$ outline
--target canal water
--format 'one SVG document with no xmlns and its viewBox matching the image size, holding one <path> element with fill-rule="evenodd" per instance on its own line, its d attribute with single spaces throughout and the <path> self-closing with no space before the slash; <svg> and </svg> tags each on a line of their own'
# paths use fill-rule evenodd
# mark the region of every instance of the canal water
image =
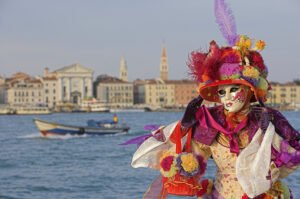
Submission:
<svg viewBox="0 0 300 199">
<path fill-rule="evenodd" d="M 109 113 L 75 113 L 71 114 L 63 113 L 59 113 L 48 115 L 19 116 L 17 115 L 0 115 L 0 198 L 11 199 L 114 199 L 140 199 L 147 188 L 154 178 L 158 175 L 157 171 L 142 168 L 138 169 L 133 169 L 130 165 L 132 155 L 136 149 L 134 145 L 124 147 L 119 144 L 137 136 L 149 133 L 144 130 L 144 126 L 149 124 L 162 125 L 173 122 L 181 118 L 183 114 L 182 112 L 148 112 L 142 113 L 138 112 L 134 113 L 118 113 L 120 123 L 127 123 L 131 128 L 128 134 L 100 136 L 69 136 L 45 138 L 41 137 L 32 120 L 34 118 L 38 118 L 61 123 L 77 125 L 85 125 L 86 121 L 90 119 L 100 120 L 103 119 L 112 119 L 113 114 Z M 299 170 L 285 180 L 293 190 L 295 198 L 300 198 L 300 172 Z M 300 129 L 300 112 L 284 112 L 284 114 L 295 128 Z M 215 169 L 211 161 L 208 168 L 208 176 L 211 177 Z"/>
</svg>

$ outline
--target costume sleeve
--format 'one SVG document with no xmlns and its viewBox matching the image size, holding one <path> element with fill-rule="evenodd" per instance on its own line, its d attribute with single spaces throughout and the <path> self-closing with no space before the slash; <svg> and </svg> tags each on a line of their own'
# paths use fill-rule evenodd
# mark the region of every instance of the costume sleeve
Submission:
<svg viewBox="0 0 300 199">
<path fill-rule="evenodd" d="M 292 146 L 288 140 L 286 140 L 280 135 L 276 132 L 273 138 L 272 145 L 272 161 L 279 170 L 279 178 L 283 178 L 287 176 L 294 171 L 299 168 L 300 164 L 300 150 Z M 297 147 L 299 145 L 293 145 Z"/>
<path fill-rule="evenodd" d="M 283 178 L 285 177 L 297 169 L 300 165 L 300 143 L 299 145 L 300 136 L 299 132 L 294 128 L 291 125 L 288 121 L 279 111 L 269 108 L 269 112 L 271 121 L 274 124 L 276 132 L 272 144 L 272 160 L 280 172 L 279 178 Z"/>
<path fill-rule="evenodd" d="M 192 123 L 191 121 L 192 126 L 191 124 L 189 128 L 186 128 L 181 125 L 181 124 L 182 121 L 179 121 L 174 131 L 170 137 L 170 141 L 174 143 L 176 143 L 177 137 L 178 134 L 174 132 L 180 131 L 181 138 L 185 136 L 190 128 L 195 128 L 193 127 L 197 126 L 198 122 L 193 121 Z M 201 116 L 203 113 L 203 109 L 199 108 L 198 109 L 195 114 L 195 119 L 199 120 L 198 119 L 200 115 Z M 187 114 L 187 113 L 188 112 L 184 113 Z"/>
<path fill-rule="evenodd" d="M 293 128 L 287 120 L 279 111 L 271 109 L 269 109 L 272 123 L 274 124 L 276 132 L 294 148 L 298 150 L 300 150 L 300 143 L 299 145 L 300 136 L 299 132 Z"/>
</svg>

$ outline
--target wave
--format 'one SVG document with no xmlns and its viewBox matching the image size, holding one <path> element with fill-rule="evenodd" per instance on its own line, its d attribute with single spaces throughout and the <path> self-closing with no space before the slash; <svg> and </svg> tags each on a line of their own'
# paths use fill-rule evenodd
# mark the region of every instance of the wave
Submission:
<svg viewBox="0 0 300 199">
<path fill-rule="evenodd" d="M 81 135 L 73 135 L 69 134 L 63 135 L 52 135 L 44 136 L 39 133 L 31 133 L 33 134 L 23 135 L 25 136 L 21 136 L 18 138 L 25 139 L 55 139 L 62 140 L 78 138 L 84 138 L 89 136 L 85 134 Z"/>
</svg>

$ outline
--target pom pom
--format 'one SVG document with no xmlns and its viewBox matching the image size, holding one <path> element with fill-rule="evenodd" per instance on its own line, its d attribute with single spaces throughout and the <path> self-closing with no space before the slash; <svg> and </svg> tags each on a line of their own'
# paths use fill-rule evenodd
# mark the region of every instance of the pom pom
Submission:
<svg viewBox="0 0 300 199">
<path fill-rule="evenodd" d="M 259 55 L 261 54 L 255 51 L 250 51 L 248 57 L 248 58 L 250 61 L 250 65 L 254 66 L 258 68 L 259 68 L 260 72 L 265 71 L 266 71 L 266 65 L 265 67 L 264 61 L 261 55 Z"/>
<path fill-rule="evenodd" d="M 221 51 L 215 41 L 210 42 L 210 49 L 208 53 L 198 52 L 196 51 L 192 52 L 189 58 L 188 64 L 187 64 L 190 70 L 190 74 L 196 81 L 201 82 L 201 83 L 212 79 L 213 80 L 218 78 L 217 73 L 218 70 L 220 65 L 219 63 L 221 55 Z"/>
<path fill-rule="evenodd" d="M 256 42 L 255 49 L 256 50 L 262 51 L 265 47 L 266 44 L 265 43 L 263 40 L 259 40 Z"/>
</svg>

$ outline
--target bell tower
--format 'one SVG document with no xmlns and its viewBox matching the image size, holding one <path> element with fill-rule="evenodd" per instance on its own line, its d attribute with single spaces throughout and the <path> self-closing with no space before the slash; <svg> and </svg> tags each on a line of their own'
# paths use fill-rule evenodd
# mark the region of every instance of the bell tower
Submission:
<svg viewBox="0 0 300 199">
<path fill-rule="evenodd" d="M 120 70 L 119 79 L 120 79 L 127 82 L 128 80 L 127 70 L 127 66 L 126 61 L 124 57 L 122 57 L 120 63 Z"/>
<path fill-rule="evenodd" d="M 168 63 L 167 56 L 166 47 L 163 46 L 160 60 L 160 79 L 164 80 L 168 80 Z"/>
</svg>

